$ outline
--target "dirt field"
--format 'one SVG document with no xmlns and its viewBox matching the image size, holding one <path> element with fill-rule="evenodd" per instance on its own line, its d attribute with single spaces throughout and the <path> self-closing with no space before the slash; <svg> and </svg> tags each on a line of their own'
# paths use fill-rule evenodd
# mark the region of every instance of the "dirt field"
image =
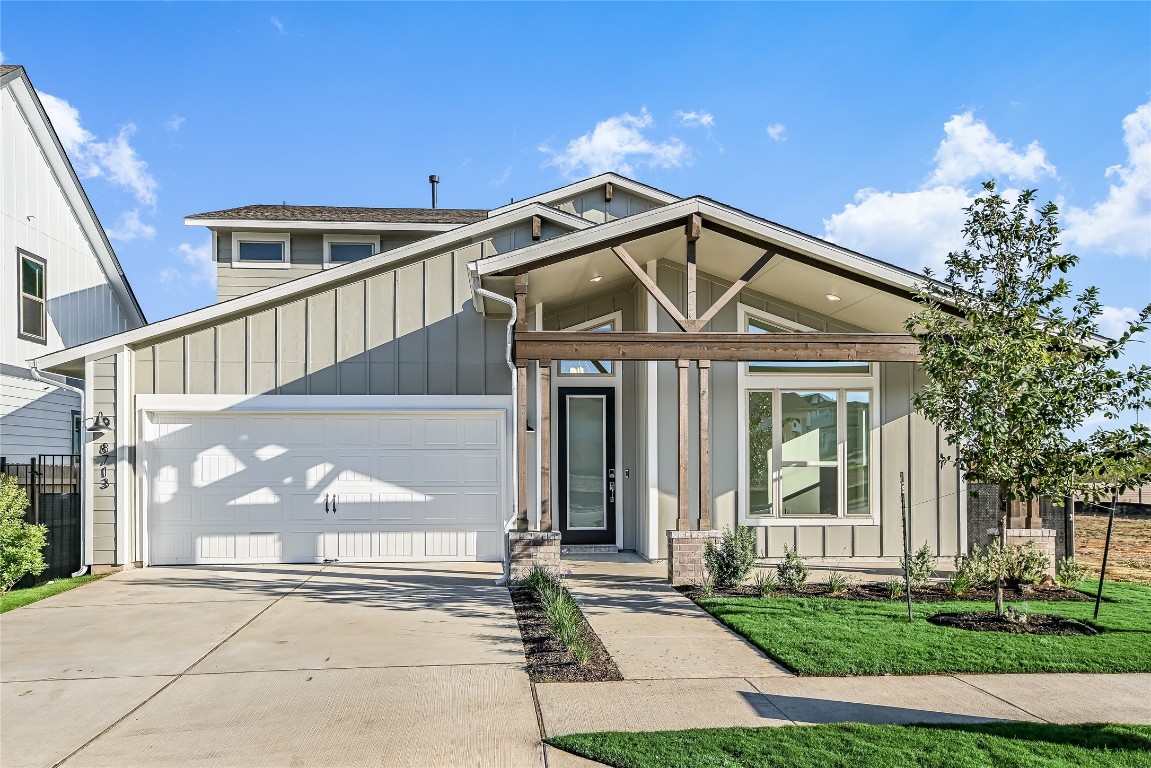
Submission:
<svg viewBox="0 0 1151 768">
<path fill-rule="evenodd" d="M 1112 544 L 1108 562 L 1108 578 L 1118 580 L 1151 583 L 1151 515 L 1125 515 L 1117 514 L 1112 535 Z M 1075 516 L 1076 534 L 1076 557 L 1092 567 L 1096 578 L 1102 560 L 1108 517 L 1104 512 L 1080 513 Z"/>
</svg>

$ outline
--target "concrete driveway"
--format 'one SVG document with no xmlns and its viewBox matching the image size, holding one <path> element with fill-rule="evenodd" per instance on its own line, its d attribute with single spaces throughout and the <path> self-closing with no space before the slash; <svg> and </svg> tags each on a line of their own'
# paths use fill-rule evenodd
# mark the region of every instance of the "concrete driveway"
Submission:
<svg viewBox="0 0 1151 768">
<path fill-rule="evenodd" d="M 4 615 L 0 622 L 0 764 L 6 766 L 255 766 L 541 766 L 540 733 L 515 616 L 506 590 L 493 585 L 499 566 L 477 564 L 337 565 L 283 565 L 153 568 L 124 572 Z"/>
</svg>

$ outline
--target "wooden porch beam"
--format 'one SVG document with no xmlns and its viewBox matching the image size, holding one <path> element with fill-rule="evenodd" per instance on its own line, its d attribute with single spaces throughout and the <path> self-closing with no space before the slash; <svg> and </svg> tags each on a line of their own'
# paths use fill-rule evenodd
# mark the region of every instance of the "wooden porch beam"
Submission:
<svg viewBox="0 0 1151 768">
<path fill-rule="evenodd" d="M 551 462 L 551 427 L 552 409 L 551 386 L 551 359 L 540 359 L 539 364 L 540 409 L 539 420 L 540 456 L 540 531 L 551 531 L 553 526 L 552 515 L 551 478 L 552 471 Z"/>
<path fill-rule="evenodd" d="M 688 515 L 689 501 L 688 497 L 689 483 L 689 469 L 688 465 L 689 455 L 688 386 L 688 372 L 689 360 L 679 358 L 677 362 L 678 424 L 678 471 L 677 494 L 677 512 L 676 531 L 691 531 Z"/>
<path fill-rule="evenodd" d="M 648 292 L 684 331 L 689 330 L 689 322 L 679 311 L 671 300 L 663 292 L 622 246 L 614 246 L 610 249 L 624 265 L 645 288 Z M 556 354 L 556 360 L 562 357 Z"/>
<path fill-rule="evenodd" d="M 700 330 L 740 293 L 743 289 L 763 268 L 770 261 L 774 254 L 770 252 L 765 252 L 744 274 L 741 278 L 731 285 L 727 291 L 696 321 L 696 331 Z"/>
<path fill-rule="evenodd" d="M 916 362 L 920 359 L 918 342 L 909 334 L 780 333 L 776 334 L 675 332 L 656 333 L 628 332 L 516 331 L 515 338 L 515 358 L 518 364 L 529 360 L 550 359 L 601 360 L 639 360 L 646 361 L 706 359 L 713 361 L 820 361 Z"/>
<path fill-rule="evenodd" d="M 712 528 L 710 508 L 711 494 L 710 419 L 710 405 L 709 401 L 710 385 L 710 367 L 712 363 L 708 360 L 701 359 L 697 361 L 699 382 L 699 519 L 699 531 L 706 531 Z"/>
</svg>

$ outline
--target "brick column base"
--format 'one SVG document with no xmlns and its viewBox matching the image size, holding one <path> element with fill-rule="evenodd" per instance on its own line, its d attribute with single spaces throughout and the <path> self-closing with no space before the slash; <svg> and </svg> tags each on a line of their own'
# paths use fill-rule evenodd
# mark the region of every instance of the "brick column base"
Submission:
<svg viewBox="0 0 1151 768">
<path fill-rule="evenodd" d="M 722 532 L 714 530 L 704 531 L 685 531 L 667 530 L 668 566 L 668 581 L 673 586 L 680 586 L 698 584 L 704 579 L 706 572 L 704 553 L 708 541 L 716 541 L 722 537 Z"/>
<path fill-rule="evenodd" d="M 1018 546 L 1023 545 L 1030 541 L 1034 543 L 1037 549 L 1047 555 L 1049 559 L 1049 565 L 1045 573 L 1053 578 L 1056 574 L 1056 538 L 1057 532 L 1053 529 L 1027 529 L 1008 528 L 1005 533 L 1006 542 L 1007 546 Z"/>
<path fill-rule="evenodd" d="M 561 534 L 557 531 L 546 532 L 536 531 L 516 532 L 509 532 L 509 541 L 512 581 L 518 580 L 526 576 L 536 564 L 557 572 L 560 566 Z"/>
</svg>

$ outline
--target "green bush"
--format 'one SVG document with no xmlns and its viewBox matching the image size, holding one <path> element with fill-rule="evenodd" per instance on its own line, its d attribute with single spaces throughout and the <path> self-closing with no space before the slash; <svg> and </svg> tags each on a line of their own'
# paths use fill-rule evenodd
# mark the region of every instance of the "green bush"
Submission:
<svg viewBox="0 0 1151 768">
<path fill-rule="evenodd" d="M 966 580 L 969 585 L 974 588 L 988 587 L 994 585 L 995 577 L 992 571 L 990 557 L 987 550 L 981 550 L 976 544 L 968 555 L 956 555 L 954 560 L 956 571 L 955 575 Z"/>
<path fill-rule="evenodd" d="M 889 599 L 894 600 L 903 597 L 906 593 L 905 581 L 901 578 L 894 576 L 888 578 L 885 584 Z"/>
<path fill-rule="evenodd" d="M 753 583 L 757 594 L 763 597 L 775 591 L 779 588 L 779 582 L 776 573 L 771 570 L 758 570 L 755 574 Z"/>
<path fill-rule="evenodd" d="M 1029 541 L 1024 544 L 1008 547 L 1007 559 L 1004 577 L 1008 583 L 1014 585 L 1039 583 L 1043 578 L 1050 564 L 1050 558 L 1044 553 L 1039 551 L 1033 542 Z"/>
<path fill-rule="evenodd" d="M 957 571 L 946 578 L 945 583 L 945 588 L 950 594 L 958 596 L 964 594 L 971 586 L 970 578 L 965 574 Z"/>
<path fill-rule="evenodd" d="M 923 588 L 929 585 L 934 572 L 934 556 L 929 545 L 926 541 L 921 548 L 911 555 L 908 561 L 900 559 L 900 566 L 908 575 L 911 589 Z"/>
<path fill-rule="evenodd" d="M 706 574 L 697 586 L 697 588 L 703 597 L 710 597 L 714 596 L 716 585 L 715 577 L 711 574 Z"/>
<path fill-rule="evenodd" d="M 848 575 L 836 570 L 830 570 L 827 581 L 827 587 L 829 594 L 838 595 L 846 592 L 851 584 L 851 579 Z"/>
<path fill-rule="evenodd" d="M 1037 549 L 1033 542 L 1012 546 L 1004 546 L 996 540 L 983 549 L 975 545 L 969 555 L 955 557 L 956 573 L 966 578 L 972 587 L 992 587 L 998 578 L 1002 578 L 1008 585 L 1035 584 L 1042 580 L 1050 563 L 1049 557 Z"/>
<path fill-rule="evenodd" d="M 15 477 L 4 475 L 0 480 L 0 592 L 8 592 L 15 583 L 28 574 L 37 575 L 43 572 L 47 566 L 43 558 L 42 551 L 47 544 L 46 538 L 47 530 L 45 526 L 25 523 L 24 515 L 29 506 L 29 499 Z"/>
<path fill-rule="evenodd" d="M 783 588 L 794 591 L 800 590 L 807 582 L 809 575 L 809 570 L 803 557 L 799 555 L 796 549 L 792 549 L 784 545 L 784 560 L 776 566 L 779 583 Z"/>
<path fill-rule="evenodd" d="M 756 534 L 751 527 L 737 525 L 734 530 L 725 527 L 719 547 L 712 541 L 707 542 L 704 555 L 708 571 L 715 580 L 716 588 L 727 589 L 743 584 L 753 569 L 755 564 Z"/>
<path fill-rule="evenodd" d="M 555 572 L 536 563 L 519 584 L 529 589 L 536 595 L 545 614 L 552 632 L 572 653 L 579 664 L 586 664 L 593 654 L 593 648 L 584 636 L 582 631 L 583 617 L 576 603 L 562 583 L 561 577 Z"/>
<path fill-rule="evenodd" d="M 1085 564 L 1081 563 L 1071 556 L 1058 561 L 1056 572 L 1056 581 L 1058 585 L 1066 589 L 1071 589 L 1080 581 L 1084 579 L 1089 571 L 1089 567 Z"/>
</svg>

